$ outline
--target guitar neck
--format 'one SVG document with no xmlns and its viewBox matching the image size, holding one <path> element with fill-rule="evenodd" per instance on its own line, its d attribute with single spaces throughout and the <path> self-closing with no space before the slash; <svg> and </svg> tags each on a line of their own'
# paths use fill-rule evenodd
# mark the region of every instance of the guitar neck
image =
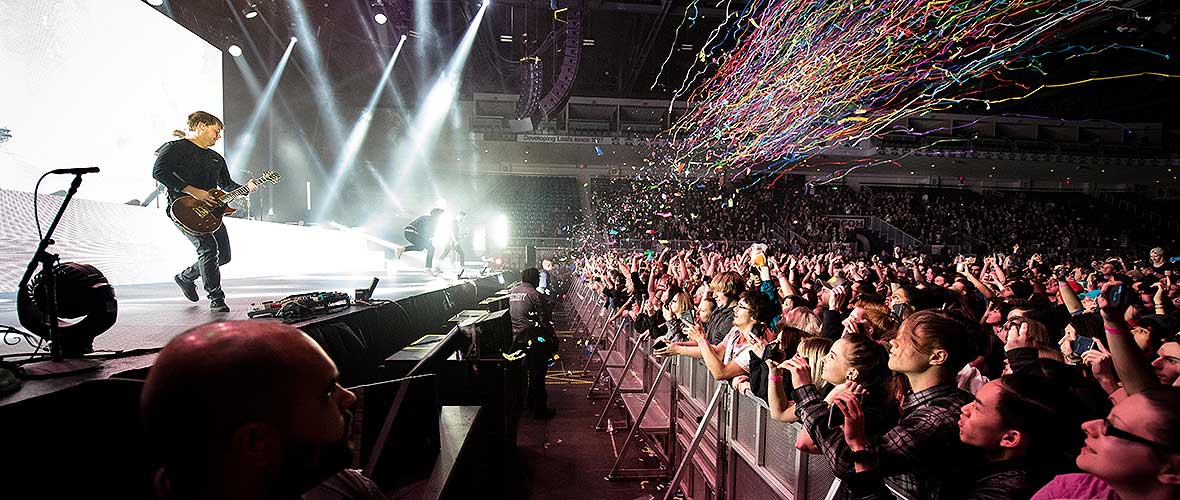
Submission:
<svg viewBox="0 0 1180 500">
<path fill-rule="evenodd" d="M 247 185 L 243 185 L 236 189 L 226 193 L 220 197 L 220 202 L 223 204 L 228 204 L 244 194 L 248 193 Z"/>
</svg>

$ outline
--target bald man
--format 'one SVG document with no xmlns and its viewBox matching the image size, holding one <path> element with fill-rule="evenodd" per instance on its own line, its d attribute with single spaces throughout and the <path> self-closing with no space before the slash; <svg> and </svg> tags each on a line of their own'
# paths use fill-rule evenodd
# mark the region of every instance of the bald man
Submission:
<svg viewBox="0 0 1180 500">
<path fill-rule="evenodd" d="M 205 324 L 177 336 L 164 347 L 150 371 L 141 396 L 141 412 L 147 434 L 162 464 L 155 486 L 157 499 L 213 499 L 362 499 L 383 497 L 375 485 L 354 470 L 346 470 L 354 455 L 346 437 L 355 395 L 338 384 L 338 369 L 316 342 L 299 330 L 277 322 L 237 321 Z"/>
</svg>

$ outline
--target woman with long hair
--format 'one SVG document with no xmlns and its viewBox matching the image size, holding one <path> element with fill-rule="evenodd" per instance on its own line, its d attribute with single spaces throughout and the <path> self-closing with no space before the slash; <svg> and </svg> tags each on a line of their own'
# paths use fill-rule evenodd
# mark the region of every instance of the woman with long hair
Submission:
<svg viewBox="0 0 1180 500">
<path fill-rule="evenodd" d="M 857 420 L 858 425 L 843 429 L 843 440 L 828 442 L 834 452 L 826 453 L 837 477 L 851 477 L 854 471 L 854 463 L 873 463 L 880 470 L 889 489 L 909 498 L 948 498 L 949 487 L 961 483 L 962 478 L 955 475 L 954 466 L 969 462 L 976 454 L 961 444 L 958 438 L 959 409 L 973 400 L 972 395 L 956 387 L 956 375 L 968 361 L 975 358 L 976 343 L 966 321 L 939 310 L 926 310 L 913 313 L 904 320 L 897 336 L 890 344 L 888 368 L 903 375 L 909 386 L 898 424 L 876 439 L 867 432 L 866 419 Z M 844 414 L 849 413 L 847 401 L 855 392 L 836 396 L 834 406 Z M 797 363 L 791 363 L 792 377 L 799 375 L 802 367 Z"/>
<path fill-rule="evenodd" d="M 835 395 L 855 389 L 863 400 L 870 420 L 867 432 L 875 437 L 882 434 L 896 423 L 899 415 L 899 406 L 895 398 L 894 376 L 888 367 L 888 352 L 883 345 L 860 333 L 850 333 L 837 340 L 823 360 L 823 367 L 818 378 L 796 369 L 811 363 L 800 356 L 778 365 L 778 379 L 771 378 L 771 416 L 779 420 L 791 421 L 784 413 L 793 409 L 790 416 L 802 423 L 806 431 L 797 442 L 797 448 L 826 455 L 832 461 L 847 448 L 843 443 L 843 436 L 837 424 L 840 417 L 833 413 L 829 403 Z M 793 408 L 783 404 L 787 399 L 782 378 L 783 369 L 791 373 L 792 398 L 796 403 Z M 835 387 L 829 392 L 823 391 L 822 386 L 813 383 L 814 379 Z"/>
</svg>

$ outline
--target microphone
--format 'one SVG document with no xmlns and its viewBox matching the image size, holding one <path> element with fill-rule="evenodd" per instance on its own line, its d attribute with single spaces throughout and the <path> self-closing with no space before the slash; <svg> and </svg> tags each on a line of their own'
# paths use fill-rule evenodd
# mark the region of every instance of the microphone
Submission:
<svg viewBox="0 0 1180 500">
<path fill-rule="evenodd" d="M 97 173 L 101 170 L 97 167 L 87 167 L 85 168 L 75 168 L 59 169 L 51 170 L 48 174 L 68 174 L 81 175 L 91 173 Z"/>
</svg>

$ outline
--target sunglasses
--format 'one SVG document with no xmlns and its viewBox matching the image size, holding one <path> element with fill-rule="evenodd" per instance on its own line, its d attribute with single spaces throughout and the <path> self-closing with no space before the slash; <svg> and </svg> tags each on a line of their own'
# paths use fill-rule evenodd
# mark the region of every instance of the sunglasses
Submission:
<svg viewBox="0 0 1180 500">
<path fill-rule="evenodd" d="M 1112 437 L 1144 445 L 1152 448 L 1155 450 L 1167 453 L 1180 453 L 1180 446 L 1163 444 L 1137 435 L 1121 429 L 1112 424 L 1107 418 L 1103 418 L 1104 428 L 1103 435 Z"/>
</svg>

